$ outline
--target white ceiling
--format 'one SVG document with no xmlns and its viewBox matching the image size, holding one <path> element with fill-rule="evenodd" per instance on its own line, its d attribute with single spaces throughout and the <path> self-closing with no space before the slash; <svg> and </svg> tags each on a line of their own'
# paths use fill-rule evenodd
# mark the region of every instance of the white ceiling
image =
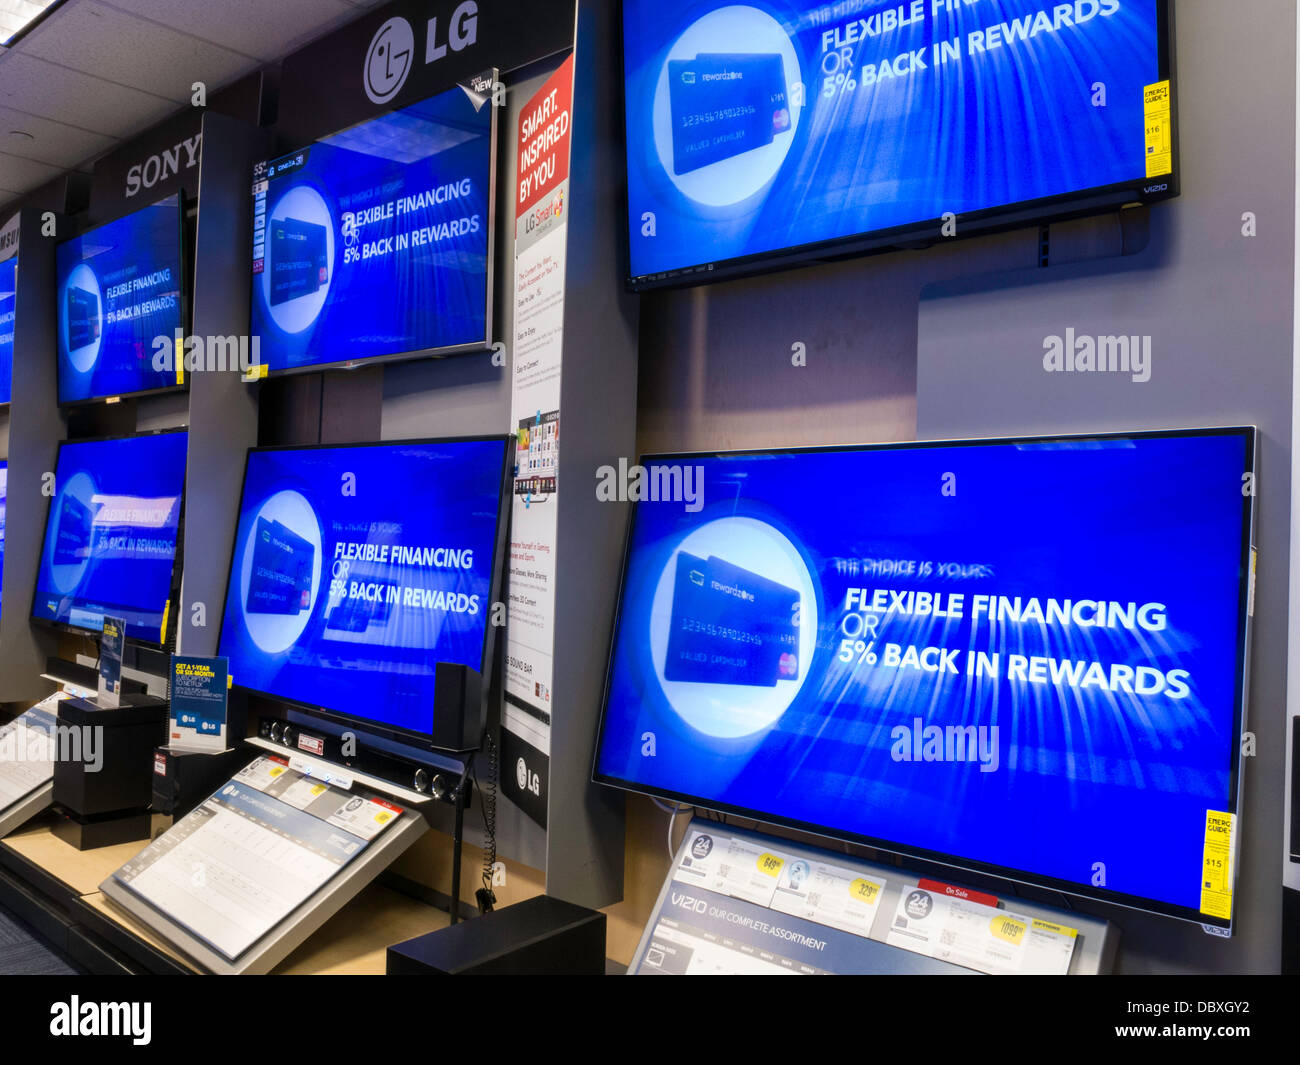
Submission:
<svg viewBox="0 0 1300 1065">
<path fill-rule="evenodd" d="M 8 202 L 71 169 L 88 170 L 95 159 L 189 103 L 192 83 L 202 80 L 210 93 L 350 20 L 382 0 L 112 0 L 66 0 L 9 49 L 0 48 L 0 211 Z"/>
</svg>

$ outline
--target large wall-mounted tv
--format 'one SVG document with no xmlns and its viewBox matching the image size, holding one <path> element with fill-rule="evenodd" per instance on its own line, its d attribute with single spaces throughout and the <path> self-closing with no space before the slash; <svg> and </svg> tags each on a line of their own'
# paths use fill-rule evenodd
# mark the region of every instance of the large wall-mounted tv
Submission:
<svg viewBox="0 0 1300 1065">
<path fill-rule="evenodd" d="M 462 86 L 355 126 L 292 154 L 255 165 L 252 327 L 260 342 L 260 358 L 271 374 L 367 360 L 482 350 L 491 343 L 491 279 L 495 157 L 495 113 L 488 78 L 484 94 Z"/>
<path fill-rule="evenodd" d="M 105 615 L 125 619 L 127 638 L 146 645 L 164 645 L 171 601 L 178 588 L 177 543 L 181 519 L 188 433 L 178 430 L 120 438 L 65 442 L 60 445 L 55 472 L 55 492 L 50 501 L 32 608 L 33 618 L 90 633 L 101 633 Z"/>
<path fill-rule="evenodd" d="M 1170 6 L 1165 0 L 983 0 L 879 0 L 830 5 L 819 0 L 623 0 L 630 280 L 634 288 L 687 284 L 790 264 L 1163 199 L 1178 193 L 1178 168 Z"/>
<path fill-rule="evenodd" d="M 0 405 L 11 402 L 16 299 L 17 260 L 16 256 L 0 262 Z"/>
<path fill-rule="evenodd" d="M 332 447 L 260 448 L 249 451 L 219 643 L 237 685 L 396 740 L 428 747 L 433 729 L 435 672 L 438 663 L 467 666 L 486 675 L 494 645 L 489 617 L 501 583 L 509 437 L 484 437 Z"/>
<path fill-rule="evenodd" d="M 70 403 L 173 389 L 183 384 L 171 358 L 178 330 L 184 329 L 183 219 L 179 197 L 174 195 L 124 217 L 89 230 L 57 247 L 58 402 Z M 164 362 L 154 357 L 164 351 L 170 357 Z"/>
<path fill-rule="evenodd" d="M 1227 428 L 1119 435 L 649 457 L 630 533 L 595 767 L 602 783 L 1207 924 L 1230 928 L 1231 827 L 1239 808 L 1250 573 L 1255 429 Z M 1205 888 L 1208 858 L 1222 860 Z"/>
</svg>

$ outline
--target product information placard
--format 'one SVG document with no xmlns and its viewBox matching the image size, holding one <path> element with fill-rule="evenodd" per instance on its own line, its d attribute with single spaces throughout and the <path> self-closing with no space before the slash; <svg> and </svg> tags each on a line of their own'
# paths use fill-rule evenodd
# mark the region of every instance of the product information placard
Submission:
<svg viewBox="0 0 1300 1065">
<path fill-rule="evenodd" d="M 104 616 L 101 636 L 97 700 L 98 706 L 103 709 L 117 708 L 120 704 L 122 657 L 126 626 L 125 619 L 108 616 Z"/>
<path fill-rule="evenodd" d="M 229 673 L 227 659 L 223 657 L 178 656 L 172 656 L 172 673 L 169 739 L 171 748 L 195 750 L 224 750 L 226 746 L 226 728 Z"/>
<path fill-rule="evenodd" d="M 378 797 L 359 795 L 308 779 L 279 759 L 263 755 L 114 874 L 116 880 L 227 958 L 233 961 L 356 858 L 375 837 L 403 814 L 402 809 Z"/>
<path fill-rule="evenodd" d="M 506 702 L 536 720 L 526 725 L 503 714 L 504 731 L 514 734 L 513 746 L 534 752 L 535 769 L 521 752 L 515 761 L 522 787 L 512 790 L 506 773 L 505 793 L 520 804 L 535 821 L 546 826 L 545 775 L 549 753 L 552 671 L 556 526 L 561 413 L 559 409 L 564 317 L 567 226 L 569 212 L 569 165 L 574 59 L 567 59 L 523 109 L 516 134 L 517 146 L 514 320 L 512 359 L 512 423 L 518 430 L 516 481 L 514 486 L 509 577 L 510 596 L 505 673 Z"/>
</svg>

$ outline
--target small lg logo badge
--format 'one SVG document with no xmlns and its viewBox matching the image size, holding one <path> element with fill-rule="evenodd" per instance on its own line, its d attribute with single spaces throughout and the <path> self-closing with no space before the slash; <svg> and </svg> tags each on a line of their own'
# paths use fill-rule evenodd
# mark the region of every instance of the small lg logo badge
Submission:
<svg viewBox="0 0 1300 1065">
<path fill-rule="evenodd" d="M 411 69 L 415 48 L 414 35 L 410 23 L 402 17 L 394 17 L 384 23 L 371 41 L 366 59 L 363 80 L 366 94 L 373 103 L 382 104 L 392 99 L 401 89 Z"/>
<path fill-rule="evenodd" d="M 540 797 L 540 775 L 529 770 L 523 758 L 519 757 L 516 764 L 516 780 L 520 790 L 529 792 L 534 795 Z"/>
</svg>

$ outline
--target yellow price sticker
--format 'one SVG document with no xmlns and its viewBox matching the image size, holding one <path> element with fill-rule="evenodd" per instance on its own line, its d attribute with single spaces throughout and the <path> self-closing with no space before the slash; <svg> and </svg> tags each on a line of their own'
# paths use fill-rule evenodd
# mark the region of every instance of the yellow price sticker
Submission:
<svg viewBox="0 0 1300 1065">
<path fill-rule="evenodd" d="M 784 860 L 770 853 L 766 852 L 759 856 L 756 864 L 759 871 L 763 874 L 774 878 L 778 876 L 785 863 Z"/>
<path fill-rule="evenodd" d="M 375 822 L 381 825 L 386 824 L 393 816 L 390 812 L 382 811 L 375 815 Z"/>
<path fill-rule="evenodd" d="M 1071 938 L 1077 938 L 1078 933 L 1077 929 L 1055 923 L 1035 918 L 1032 920 L 1031 927 L 1036 930 L 1049 932 L 1070 937 Z"/>
<path fill-rule="evenodd" d="M 1021 942 L 1028 927 L 1024 922 L 1008 916 L 1000 915 L 993 918 L 990 922 L 990 930 L 993 936 L 1015 945 Z"/>
<path fill-rule="evenodd" d="M 310 790 L 313 797 L 318 796 L 327 790 L 327 786 L 320 784 L 314 784 Z"/>
<path fill-rule="evenodd" d="M 276 765 L 272 767 L 269 771 L 268 775 L 273 778 L 277 777 L 285 771 L 285 767 Z"/>
<path fill-rule="evenodd" d="M 1152 178 L 1170 174 L 1172 170 L 1173 123 L 1172 118 L 1172 97 L 1170 81 L 1166 81 L 1146 86 L 1144 90 L 1144 122 L 1146 177 Z"/>
<path fill-rule="evenodd" d="M 857 878 L 849 885 L 849 892 L 855 898 L 868 903 L 873 903 L 879 892 L 878 884 L 863 878 Z"/>
<path fill-rule="evenodd" d="M 1232 813 L 1207 810 L 1204 840 L 1200 911 L 1208 915 L 1226 919 L 1231 919 L 1233 890 L 1232 850 L 1235 817 Z"/>
<path fill-rule="evenodd" d="M 268 363 L 258 363 L 249 367 L 244 373 L 242 377 L 243 381 L 248 382 L 254 382 L 268 377 L 269 367 Z"/>
</svg>

